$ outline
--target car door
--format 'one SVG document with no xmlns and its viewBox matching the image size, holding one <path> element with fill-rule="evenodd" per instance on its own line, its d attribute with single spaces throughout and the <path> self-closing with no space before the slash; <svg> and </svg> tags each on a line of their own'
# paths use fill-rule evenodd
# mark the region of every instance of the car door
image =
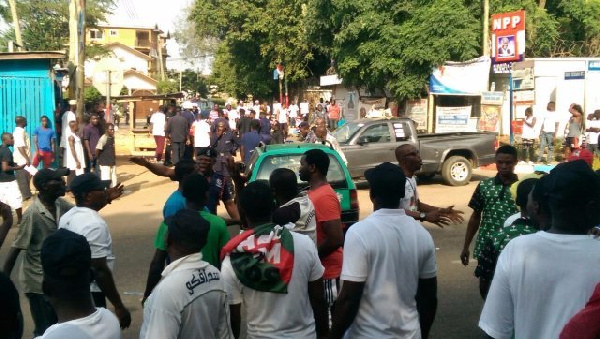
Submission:
<svg viewBox="0 0 600 339">
<path fill-rule="evenodd" d="M 359 177 L 364 175 L 364 171 L 374 167 L 380 163 L 388 161 L 395 163 L 395 157 L 394 152 L 396 145 L 396 139 L 392 132 L 390 125 L 387 121 L 383 121 L 370 124 L 362 129 L 355 138 L 355 146 L 344 151 L 348 162 L 348 167 L 351 173 L 352 177 Z"/>
</svg>

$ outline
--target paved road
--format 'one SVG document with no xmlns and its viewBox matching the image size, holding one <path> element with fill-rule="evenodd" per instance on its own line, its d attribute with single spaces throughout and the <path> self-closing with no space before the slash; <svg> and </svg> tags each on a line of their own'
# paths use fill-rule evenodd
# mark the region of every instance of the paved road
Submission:
<svg viewBox="0 0 600 339">
<path fill-rule="evenodd" d="M 163 204 L 170 193 L 176 189 L 176 184 L 167 179 L 157 178 L 144 169 L 128 164 L 119 167 L 120 179 L 126 186 L 126 193 L 121 199 L 106 207 L 101 213 L 107 221 L 111 229 L 116 260 L 115 275 L 118 288 L 126 305 L 131 309 L 133 321 L 131 327 L 123 332 L 123 338 L 137 338 L 141 324 L 142 312 L 140 301 L 144 288 L 148 265 L 154 251 L 152 246 L 154 233 L 159 223 Z M 424 225 L 433 236 L 437 248 L 438 274 L 438 291 L 439 305 L 436 319 L 432 332 L 432 338 L 481 338 L 480 333 L 477 328 L 477 322 L 482 303 L 478 294 L 477 282 L 473 275 L 474 266 L 465 267 L 460 264 L 459 255 L 467 222 L 459 225 L 453 225 L 442 229 L 430 224 Z M 440 179 L 436 177 L 430 182 L 418 186 L 422 201 L 434 205 L 441 206 L 454 205 L 456 209 L 466 211 L 465 220 L 471 214 L 466 205 L 478 181 L 495 173 L 487 171 L 476 171 L 474 179 L 469 185 L 461 187 L 450 187 L 442 185 Z M 360 185 L 359 197 L 362 219 L 372 211 L 367 189 Z M 32 323 L 29 315 L 27 302 L 22 295 L 21 304 L 26 317 L 25 339 L 32 333 Z M 0 251 L 0 263 L 3 263 L 16 231 L 15 226 L 8 236 L 4 246 Z M 16 268 L 12 274 L 13 280 L 17 280 Z M 220 208 L 220 215 L 225 212 Z"/>
</svg>

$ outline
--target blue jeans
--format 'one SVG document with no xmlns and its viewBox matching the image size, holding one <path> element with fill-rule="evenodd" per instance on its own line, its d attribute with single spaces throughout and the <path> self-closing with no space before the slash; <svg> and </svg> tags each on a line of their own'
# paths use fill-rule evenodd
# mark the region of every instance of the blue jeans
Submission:
<svg viewBox="0 0 600 339">
<path fill-rule="evenodd" d="M 548 153 L 547 162 L 549 162 L 554 161 L 554 141 L 555 133 L 553 132 L 541 132 L 540 137 L 540 145 L 538 158 L 538 162 L 541 162 L 545 147 L 548 147 Z"/>
</svg>

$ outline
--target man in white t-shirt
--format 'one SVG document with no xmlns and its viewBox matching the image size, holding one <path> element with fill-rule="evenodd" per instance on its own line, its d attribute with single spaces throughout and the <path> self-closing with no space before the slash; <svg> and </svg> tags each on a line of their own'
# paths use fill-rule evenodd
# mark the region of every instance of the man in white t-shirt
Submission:
<svg viewBox="0 0 600 339">
<path fill-rule="evenodd" d="M 60 229 L 46 238 L 41 250 L 41 259 L 44 275 L 43 282 L 44 294 L 56 312 L 58 323 L 47 328 L 42 336 L 36 339 L 98 338 L 117 339 L 121 336 L 118 319 L 107 308 L 95 308 L 90 295 L 91 249 L 85 237 L 65 229 Z"/>
<path fill-rule="evenodd" d="M 160 162 L 162 159 L 165 147 L 165 135 L 166 119 L 166 115 L 160 110 L 154 113 L 153 113 L 150 119 L 150 123 L 152 126 L 152 133 L 156 144 L 155 155 L 156 162 Z"/>
<path fill-rule="evenodd" d="M 27 127 L 27 119 L 22 116 L 17 116 L 15 119 L 16 126 L 13 133 L 14 141 L 13 150 L 14 148 L 14 162 L 19 166 L 24 165 L 29 167 L 31 163 L 30 158 L 30 140 L 29 135 L 24 128 Z M 31 175 L 25 169 L 15 170 L 17 182 L 23 199 L 25 201 L 32 197 L 30 186 Z"/>
<path fill-rule="evenodd" d="M 91 249 L 91 265 L 95 275 L 95 279 L 90 286 L 95 305 L 106 308 L 106 297 L 110 300 L 114 307 L 122 327 L 128 327 L 131 321 L 131 317 L 129 311 L 124 305 L 117 290 L 112 273 L 115 258 L 112 251 L 112 240 L 108 226 L 98 211 L 122 194 L 123 186 L 111 189 L 110 193 L 106 189 L 110 182 L 103 182 L 95 173 L 86 173 L 75 177 L 69 187 L 75 198 L 76 207 L 72 208 L 60 218 L 59 229 L 66 229 L 86 237 Z"/>
<path fill-rule="evenodd" d="M 324 298 L 322 276 L 325 268 L 321 265 L 316 247 L 309 237 L 289 230 L 271 222 L 271 212 L 273 208 L 273 199 L 270 187 L 264 182 L 256 181 L 247 185 L 240 194 L 240 214 L 242 222 L 248 230 L 230 241 L 221 251 L 225 256 L 221 271 L 224 280 L 230 306 L 232 330 L 235 337 L 239 337 L 241 317 L 241 303 L 243 302 L 246 310 L 247 332 L 249 338 L 314 338 L 318 335 L 326 336 L 328 331 L 327 308 Z M 262 277 L 248 276 L 249 271 L 267 275 Z M 288 255 L 293 250 L 293 256 Z"/>
<path fill-rule="evenodd" d="M 61 118 L 61 134 L 59 146 L 61 149 L 60 155 L 64 154 L 64 149 L 68 147 L 68 136 L 71 134 L 69 124 L 72 121 L 76 121 L 76 117 L 75 113 L 76 107 L 76 100 L 69 100 L 70 109 L 64 112 Z"/>
<path fill-rule="evenodd" d="M 447 225 L 451 222 L 460 222 L 464 221 L 462 216 L 463 212 L 458 210 L 454 210 L 452 206 L 444 208 L 428 205 L 420 201 L 420 198 L 417 189 L 417 182 L 415 173 L 419 171 L 422 165 L 422 161 L 419 150 L 414 146 L 410 144 L 405 144 L 396 148 L 395 155 L 399 165 L 404 172 L 406 177 L 405 192 L 404 196 L 401 200 L 400 207 L 404 209 L 406 214 L 421 222 L 426 221 L 433 223 L 440 227 Z"/>
<path fill-rule="evenodd" d="M 300 107 L 294 102 L 288 107 L 289 113 L 289 119 L 291 127 L 294 127 L 294 129 L 297 125 L 297 120 L 299 116 Z"/>
<path fill-rule="evenodd" d="M 364 173 L 370 185 L 370 198 L 373 204 L 374 212 L 366 218 L 350 227 L 346 233 L 345 248 L 343 264 L 341 277 L 342 286 L 334 311 L 331 338 L 427 338 L 435 317 L 437 306 L 437 269 L 435 257 L 435 247 L 432 237 L 419 223 L 409 216 L 398 206 L 404 194 L 405 178 L 403 171 L 399 166 L 386 162 Z"/>
<path fill-rule="evenodd" d="M 194 141 L 195 153 L 202 152 L 202 150 L 210 146 L 210 131 L 211 127 L 206 118 L 202 117 L 202 113 L 198 113 L 195 121 L 192 125 L 194 136 Z"/>
<path fill-rule="evenodd" d="M 546 162 L 550 163 L 554 161 L 554 140 L 559 123 L 556 115 L 554 102 L 549 102 L 547 105 L 547 109 L 541 118 L 540 145 L 538 157 L 538 162 L 542 162 L 542 158 L 544 151 L 547 146 L 548 149 L 548 154 Z"/>
<path fill-rule="evenodd" d="M 495 338 L 558 338 L 563 328 L 571 318 L 585 306 L 600 278 L 600 242 L 587 235 L 589 230 L 600 223 L 600 179 L 584 161 L 574 161 L 559 164 L 545 177 L 539 182 L 545 192 L 545 203 L 551 211 L 550 229 L 533 234 L 520 236 L 510 241 L 499 256 L 490 290 L 481 314 L 479 326 L 488 336 Z"/>
<path fill-rule="evenodd" d="M 162 272 L 162 279 L 154 289 L 148 298 L 144 306 L 144 312 L 140 335 L 140 339 L 161 338 L 172 338 L 189 339 L 202 337 L 211 338 L 230 338 L 229 311 L 225 289 L 219 270 L 202 259 L 201 249 L 206 245 L 208 234 L 211 227 L 209 222 L 200 216 L 197 211 L 189 209 L 183 209 L 165 220 L 168 230 L 165 241 L 167 251 L 171 262 Z"/>
<path fill-rule="evenodd" d="M 288 131 L 288 110 L 284 107 L 283 103 L 277 112 L 276 111 L 277 116 L 277 120 L 284 137 L 284 141 L 287 137 Z"/>
<path fill-rule="evenodd" d="M 226 107 L 224 110 L 225 116 L 227 117 L 230 129 L 235 132 L 236 130 L 237 132 L 237 123 L 239 119 L 239 114 L 237 110 L 233 109 L 231 104 L 227 103 Z"/>
<path fill-rule="evenodd" d="M 586 123 L 586 127 L 587 136 L 586 141 L 587 145 L 586 147 L 596 156 L 600 156 L 600 150 L 598 146 L 598 140 L 600 136 L 600 110 L 596 110 L 594 113 L 588 116 L 588 120 Z"/>
</svg>

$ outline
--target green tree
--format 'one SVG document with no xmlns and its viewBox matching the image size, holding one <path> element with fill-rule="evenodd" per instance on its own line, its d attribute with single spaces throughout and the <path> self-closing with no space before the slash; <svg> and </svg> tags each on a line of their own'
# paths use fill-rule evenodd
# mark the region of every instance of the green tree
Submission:
<svg viewBox="0 0 600 339">
<path fill-rule="evenodd" d="M 157 84 L 157 93 L 160 94 L 176 93 L 179 92 L 179 84 L 173 79 L 168 79 L 163 81 L 159 81 Z"/>
<path fill-rule="evenodd" d="M 201 97 L 206 97 L 208 94 L 208 89 L 207 80 L 199 73 L 189 69 L 188 69 L 180 73 L 175 71 L 168 71 L 166 76 L 170 79 L 174 79 L 178 83 L 179 79 L 181 79 L 181 89 L 188 92 L 195 93 L 197 92 Z"/>
<path fill-rule="evenodd" d="M 89 86 L 84 89 L 84 102 L 87 107 L 91 107 L 94 105 L 99 103 L 104 100 L 104 98 L 102 94 L 94 87 L 93 86 Z"/>
<path fill-rule="evenodd" d="M 16 0 L 16 1 L 23 41 L 28 50 L 36 51 L 41 50 L 59 50 L 68 49 L 69 37 L 69 1 L 63 0 Z M 114 6 L 114 0 L 88 0 L 86 3 L 86 23 L 88 27 L 93 27 L 103 20 Z M 7 10 L 8 4 L 4 1 L 0 6 L 0 17 L 7 23 L 12 23 L 12 18 L 9 10 Z M 13 29 L 3 32 L 2 40 L 11 40 L 14 36 Z"/>
</svg>

